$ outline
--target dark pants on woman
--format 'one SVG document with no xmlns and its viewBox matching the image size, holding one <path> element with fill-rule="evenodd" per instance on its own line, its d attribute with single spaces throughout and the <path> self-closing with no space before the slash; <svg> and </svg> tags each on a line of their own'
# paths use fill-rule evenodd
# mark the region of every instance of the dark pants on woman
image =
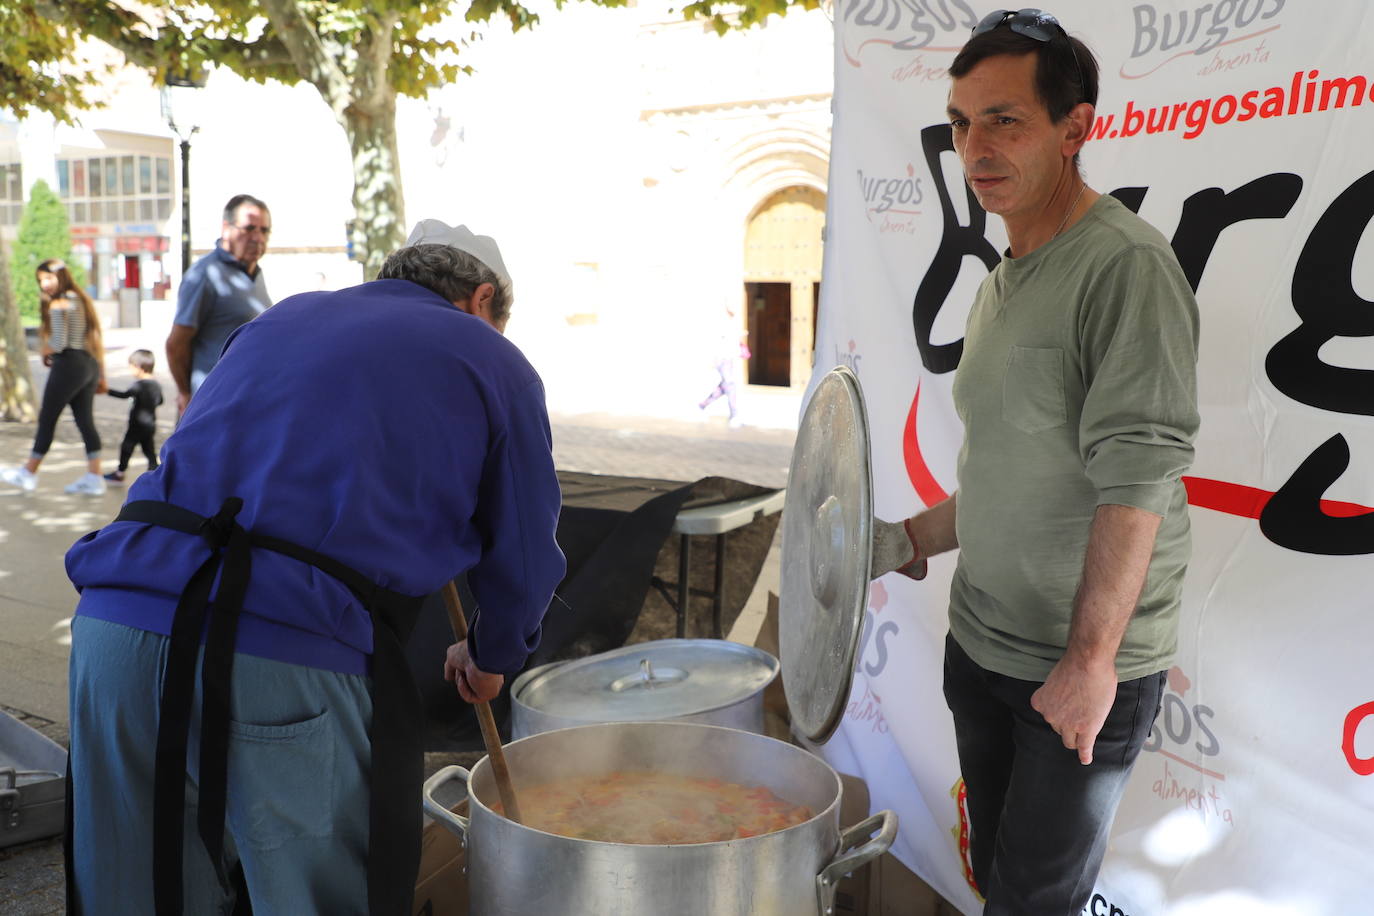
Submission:
<svg viewBox="0 0 1374 916">
<path fill-rule="evenodd" d="M 950 635 L 945 646 L 944 693 L 953 715 L 960 765 L 967 792 L 973 877 L 986 899 L 985 916 L 1077 916 L 1089 900 L 1103 858 L 1114 817 L 1133 764 L 1150 731 L 1162 699 L 1166 673 L 1161 672 L 1118 684 L 1116 700 L 1095 742 L 1092 763 L 1085 766 L 1029 702 L 1041 683 L 1002 676 L 976 665 Z"/>
<path fill-rule="evenodd" d="M 94 423 L 92 406 L 100 370 L 94 357 L 87 350 L 69 348 L 53 355 L 51 365 L 40 408 L 37 429 L 32 451 L 34 456 L 43 457 L 51 446 L 57 422 L 63 409 L 69 405 L 84 442 L 87 458 L 96 457 L 101 449 L 101 440 Z"/>
</svg>

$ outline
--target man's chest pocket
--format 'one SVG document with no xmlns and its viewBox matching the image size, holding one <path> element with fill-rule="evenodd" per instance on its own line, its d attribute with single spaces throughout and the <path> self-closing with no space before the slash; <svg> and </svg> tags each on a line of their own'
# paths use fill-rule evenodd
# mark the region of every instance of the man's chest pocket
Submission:
<svg viewBox="0 0 1374 916">
<path fill-rule="evenodd" d="M 1003 382 L 1003 419 L 1021 431 L 1030 434 L 1046 431 L 1063 425 L 1067 419 L 1064 378 L 1064 354 L 1061 348 L 1040 348 L 1013 346 L 1010 350 Z"/>
</svg>

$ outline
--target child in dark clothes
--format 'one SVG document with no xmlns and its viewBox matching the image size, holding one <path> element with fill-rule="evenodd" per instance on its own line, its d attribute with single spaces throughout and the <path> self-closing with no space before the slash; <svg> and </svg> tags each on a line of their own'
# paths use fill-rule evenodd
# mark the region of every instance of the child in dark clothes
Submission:
<svg viewBox="0 0 1374 916">
<path fill-rule="evenodd" d="M 118 469 L 103 476 L 105 480 L 117 483 L 124 483 L 127 468 L 135 446 L 140 446 L 148 462 L 148 470 L 158 467 L 157 452 L 153 441 L 156 428 L 155 409 L 164 402 L 160 385 L 153 377 L 155 358 L 151 351 L 139 348 L 130 355 L 129 361 L 137 380 L 125 391 L 109 390 L 109 396 L 132 399 L 128 427 L 121 445 Z"/>
</svg>

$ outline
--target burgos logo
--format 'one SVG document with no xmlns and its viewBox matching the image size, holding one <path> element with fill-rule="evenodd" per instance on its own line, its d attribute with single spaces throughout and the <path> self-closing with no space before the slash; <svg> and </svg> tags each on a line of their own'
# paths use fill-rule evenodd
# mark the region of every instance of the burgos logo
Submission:
<svg viewBox="0 0 1374 916">
<path fill-rule="evenodd" d="M 1137 78 L 1147 75 L 1171 60 L 1189 55 L 1201 55 L 1222 44 L 1251 38 L 1278 28 L 1272 20 L 1283 10 L 1286 0 L 1221 0 L 1213 4 L 1202 4 L 1193 9 L 1162 11 L 1153 2 L 1133 6 L 1133 41 L 1129 61 L 1122 64 L 1121 75 L 1125 78 Z M 1159 55 L 1166 55 L 1165 60 L 1158 60 Z"/>
<path fill-rule="evenodd" d="M 867 220 L 873 224 L 875 215 L 882 217 L 877 223 L 881 233 L 913 233 L 916 229 L 915 217 L 921 214 L 919 207 L 923 201 L 922 177 L 917 177 L 913 164 L 907 163 L 905 176 L 868 176 L 861 168 L 857 173 Z"/>
<path fill-rule="evenodd" d="M 1151 791 L 1160 799 L 1172 805 L 1194 811 L 1205 820 L 1216 818 L 1227 825 L 1234 826 L 1234 817 L 1222 788 L 1226 777 L 1211 760 L 1193 762 L 1198 758 L 1215 758 L 1221 753 L 1221 743 L 1212 727 L 1215 714 L 1212 708 L 1200 703 L 1190 703 L 1186 697 L 1193 684 L 1180 668 L 1175 665 L 1167 674 L 1168 689 L 1164 695 L 1161 709 L 1142 751 L 1158 755 L 1162 762 L 1162 770 L 1152 782 Z"/>
<path fill-rule="evenodd" d="M 978 23 L 980 16 L 966 0 L 841 0 L 844 21 L 862 31 L 854 48 L 844 47 L 843 52 L 850 66 L 862 67 L 860 58 L 869 46 L 874 45 L 901 52 L 926 50 L 956 52 L 967 39 L 970 30 Z M 874 37 L 873 32 L 883 33 L 883 37 Z M 846 44 L 850 30 L 845 28 Z"/>
</svg>

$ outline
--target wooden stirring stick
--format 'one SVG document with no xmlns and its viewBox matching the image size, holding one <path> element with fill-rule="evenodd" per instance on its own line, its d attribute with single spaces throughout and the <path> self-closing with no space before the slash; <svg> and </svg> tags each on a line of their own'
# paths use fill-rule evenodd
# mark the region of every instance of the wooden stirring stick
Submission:
<svg viewBox="0 0 1374 916">
<path fill-rule="evenodd" d="M 478 701 L 475 707 L 486 750 L 490 758 L 499 794 L 506 817 L 516 823 L 523 823 L 513 787 L 507 762 L 504 755 L 502 742 L 489 703 L 485 701 Z M 456 587 L 450 580 L 445 585 L 442 591 L 453 631 L 457 641 L 461 642 L 467 639 L 467 627 L 464 613 Z"/>
</svg>

